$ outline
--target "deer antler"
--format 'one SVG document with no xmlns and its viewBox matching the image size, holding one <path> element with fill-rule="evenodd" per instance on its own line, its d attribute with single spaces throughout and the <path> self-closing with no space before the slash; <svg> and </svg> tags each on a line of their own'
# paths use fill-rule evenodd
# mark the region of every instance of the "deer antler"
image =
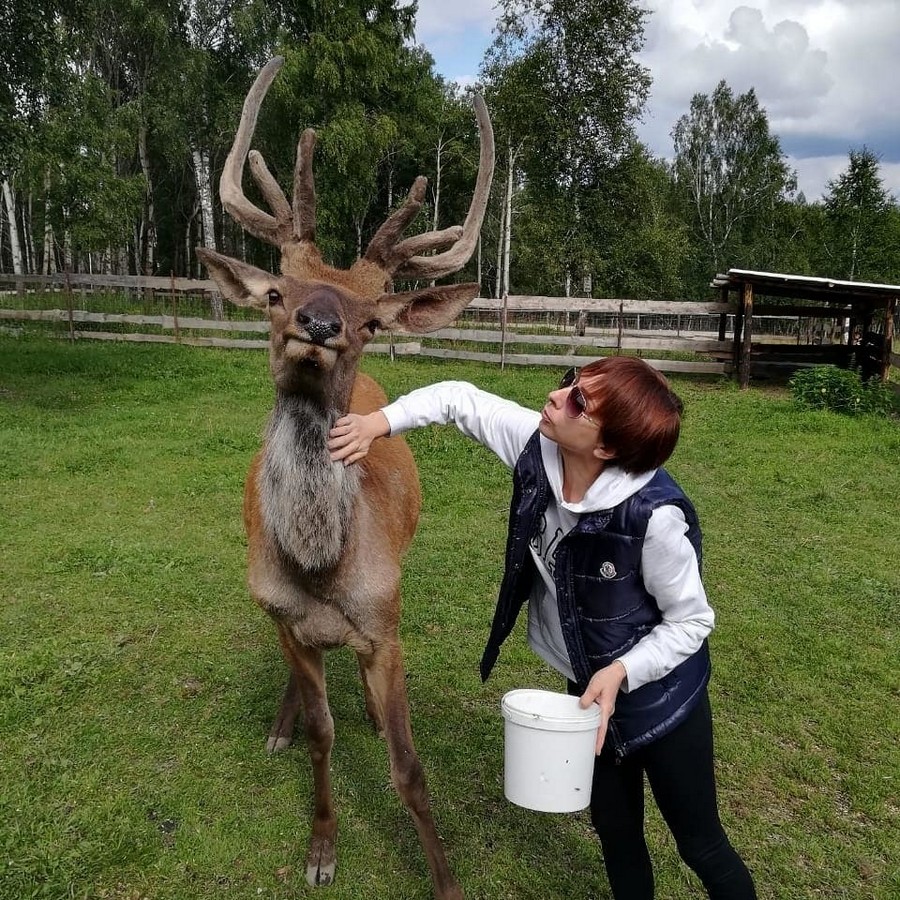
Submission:
<svg viewBox="0 0 900 900">
<path fill-rule="evenodd" d="M 249 151 L 250 141 L 254 132 L 261 104 L 275 76 L 284 63 L 284 57 L 274 57 L 260 71 L 244 102 L 240 123 L 220 179 L 220 196 L 224 206 L 233 219 L 248 231 L 266 242 L 282 248 L 286 245 L 299 242 L 314 243 L 315 227 L 315 195 L 313 185 L 311 160 L 315 143 L 315 133 L 311 128 L 304 131 L 299 141 L 295 168 L 293 206 L 289 205 L 283 191 L 269 171 L 261 154 L 257 151 Z M 251 173 L 274 216 L 262 211 L 247 199 L 242 188 L 243 170 L 249 154 Z"/>
<path fill-rule="evenodd" d="M 483 98 L 476 93 L 474 102 L 480 137 L 479 170 L 471 204 L 464 225 L 420 234 L 397 243 L 403 230 L 420 210 L 428 180 L 421 176 L 415 181 L 404 204 L 385 221 L 372 239 L 365 253 L 366 259 L 380 266 L 393 277 L 436 279 L 458 270 L 468 262 L 474 250 L 487 205 L 494 166 L 494 139 L 491 123 Z M 432 256 L 417 255 L 425 251 L 450 247 L 445 252 Z"/>
<path fill-rule="evenodd" d="M 274 57 L 260 71 L 244 102 L 240 123 L 220 179 L 220 196 L 224 207 L 235 221 L 256 237 L 281 249 L 283 269 L 287 260 L 294 271 L 322 263 L 315 245 L 316 202 L 312 166 L 316 136 L 312 129 L 305 130 L 299 139 L 294 176 L 293 202 L 291 206 L 259 153 L 249 149 L 261 104 L 275 76 L 284 63 L 284 57 Z M 379 228 L 359 263 L 383 274 L 385 284 L 398 277 L 436 279 L 458 270 L 469 260 L 474 250 L 487 205 L 494 166 L 494 141 L 491 123 L 482 96 L 475 95 L 474 101 L 480 136 L 479 170 L 471 204 L 464 225 L 425 233 L 400 240 L 403 231 L 416 216 L 424 200 L 427 179 L 421 176 L 416 179 L 404 203 Z M 241 188 L 244 165 L 248 158 L 252 176 L 274 216 L 262 211 L 247 199 Z M 429 250 L 444 250 L 433 256 L 420 255 Z"/>
</svg>

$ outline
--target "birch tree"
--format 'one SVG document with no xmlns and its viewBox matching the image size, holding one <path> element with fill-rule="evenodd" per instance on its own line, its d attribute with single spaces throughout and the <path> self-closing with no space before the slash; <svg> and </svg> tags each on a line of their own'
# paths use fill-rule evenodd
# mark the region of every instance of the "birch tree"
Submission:
<svg viewBox="0 0 900 900">
<path fill-rule="evenodd" d="M 18 226 L 16 211 L 16 199 L 14 190 L 8 179 L 4 179 L 2 183 L 2 190 L 9 232 L 10 249 L 14 274 L 25 274 L 21 239 Z"/>
<path fill-rule="evenodd" d="M 702 254 L 708 278 L 725 267 L 746 265 L 748 249 L 752 245 L 754 234 L 768 227 L 779 203 L 788 200 L 796 190 L 796 176 L 787 164 L 778 138 L 770 133 L 767 114 L 760 106 L 753 88 L 737 97 L 723 79 L 711 95 L 697 94 L 692 98 L 689 112 L 679 119 L 672 132 L 674 144 L 674 178 L 687 205 L 690 224 Z"/>
<path fill-rule="evenodd" d="M 516 161 L 526 196 L 522 217 L 546 209 L 552 229 L 546 242 L 526 248 L 543 258 L 554 253 L 562 263 L 552 284 L 541 284 L 554 293 L 568 290 L 570 285 L 598 268 L 606 237 L 597 230 L 613 235 L 612 210 L 601 210 L 596 198 L 604 196 L 618 160 L 634 142 L 634 125 L 646 100 L 650 77 L 636 58 L 643 42 L 644 9 L 633 0 L 598 3 L 594 0 L 502 0 L 496 38 L 488 52 L 482 72 L 491 89 L 492 105 Z M 550 269 L 535 260 L 522 260 L 523 268 L 535 273 Z M 602 214 L 600 219 L 584 215 L 587 206 Z"/>
</svg>

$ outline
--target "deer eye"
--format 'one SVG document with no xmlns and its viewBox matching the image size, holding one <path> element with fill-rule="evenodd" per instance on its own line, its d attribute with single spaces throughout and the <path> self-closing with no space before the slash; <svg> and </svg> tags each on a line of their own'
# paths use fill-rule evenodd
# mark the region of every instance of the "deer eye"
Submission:
<svg viewBox="0 0 900 900">
<path fill-rule="evenodd" d="M 270 289 L 267 293 L 267 299 L 270 306 L 278 305 L 282 304 L 282 297 L 279 291 L 274 289 Z"/>
<path fill-rule="evenodd" d="M 365 327 L 374 335 L 381 326 L 381 321 L 377 319 L 373 319 L 366 323 Z"/>
</svg>

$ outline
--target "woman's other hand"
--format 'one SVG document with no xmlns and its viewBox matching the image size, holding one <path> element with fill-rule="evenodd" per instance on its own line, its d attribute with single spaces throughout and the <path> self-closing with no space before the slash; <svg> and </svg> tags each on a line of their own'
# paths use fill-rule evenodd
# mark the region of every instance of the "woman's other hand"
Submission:
<svg viewBox="0 0 900 900">
<path fill-rule="evenodd" d="M 627 672 L 623 663 L 617 660 L 611 664 L 597 671 L 593 676 L 579 702 L 583 709 L 589 708 L 592 703 L 600 707 L 601 715 L 596 744 L 596 753 L 599 754 L 604 744 L 609 720 L 614 712 L 617 696 L 621 686 L 627 677 Z"/>
<path fill-rule="evenodd" d="M 338 420 L 330 431 L 327 446 L 333 462 L 342 461 L 345 466 L 357 462 L 366 456 L 372 443 L 376 438 L 387 436 L 390 432 L 390 426 L 384 414 L 380 410 L 367 415 L 349 413 Z"/>
</svg>

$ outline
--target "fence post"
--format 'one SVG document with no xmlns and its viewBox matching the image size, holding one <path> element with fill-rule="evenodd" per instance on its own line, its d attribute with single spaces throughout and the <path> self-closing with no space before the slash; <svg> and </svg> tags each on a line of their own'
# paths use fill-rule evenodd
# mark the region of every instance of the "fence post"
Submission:
<svg viewBox="0 0 900 900">
<path fill-rule="evenodd" d="M 69 269 L 65 269 L 65 291 L 68 317 L 69 333 L 70 341 L 74 342 L 75 338 L 74 328 L 73 301 Z"/>
<path fill-rule="evenodd" d="M 501 349 L 500 358 L 501 371 L 505 370 L 506 344 L 507 321 L 508 311 L 508 293 L 504 292 L 502 300 L 501 315 Z"/>
<path fill-rule="evenodd" d="M 616 356 L 621 355 L 624 326 L 624 300 L 620 300 L 617 314 L 618 320 L 618 326 L 616 352 Z"/>
<path fill-rule="evenodd" d="M 721 341 L 726 341 L 727 321 L 728 316 L 727 312 L 722 312 L 719 317 L 719 322 L 718 339 Z M 727 286 L 720 287 L 720 302 L 727 304 L 729 301 L 729 290 Z"/>
<path fill-rule="evenodd" d="M 884 325 L 883 334 L 884 340 L 880 376 L 882 382 L 887 382 L 889 376 L 893 346 L 894 328 L 894 315 L 896 308 L 896 298 L 890 298 L 884 312 Z"/>
<path fill-rule="evenodd" d="M 170 288 L 173 310 L 173 324 L 174 338 L 176 343 L 180 343 L 180 336 L 178 316 L 178 301 L 175 289 L 175 279 L 174 272 L 170 270 Z"/>
<path fill-rule="evenodd" d="M 752 334 L 753 284 L 745 282 L 742 287 L 743 331 L 743 342 L 739 372 L 740 388 L 745 389 L 749 387 L 751 368 Z"/>
</svg>

